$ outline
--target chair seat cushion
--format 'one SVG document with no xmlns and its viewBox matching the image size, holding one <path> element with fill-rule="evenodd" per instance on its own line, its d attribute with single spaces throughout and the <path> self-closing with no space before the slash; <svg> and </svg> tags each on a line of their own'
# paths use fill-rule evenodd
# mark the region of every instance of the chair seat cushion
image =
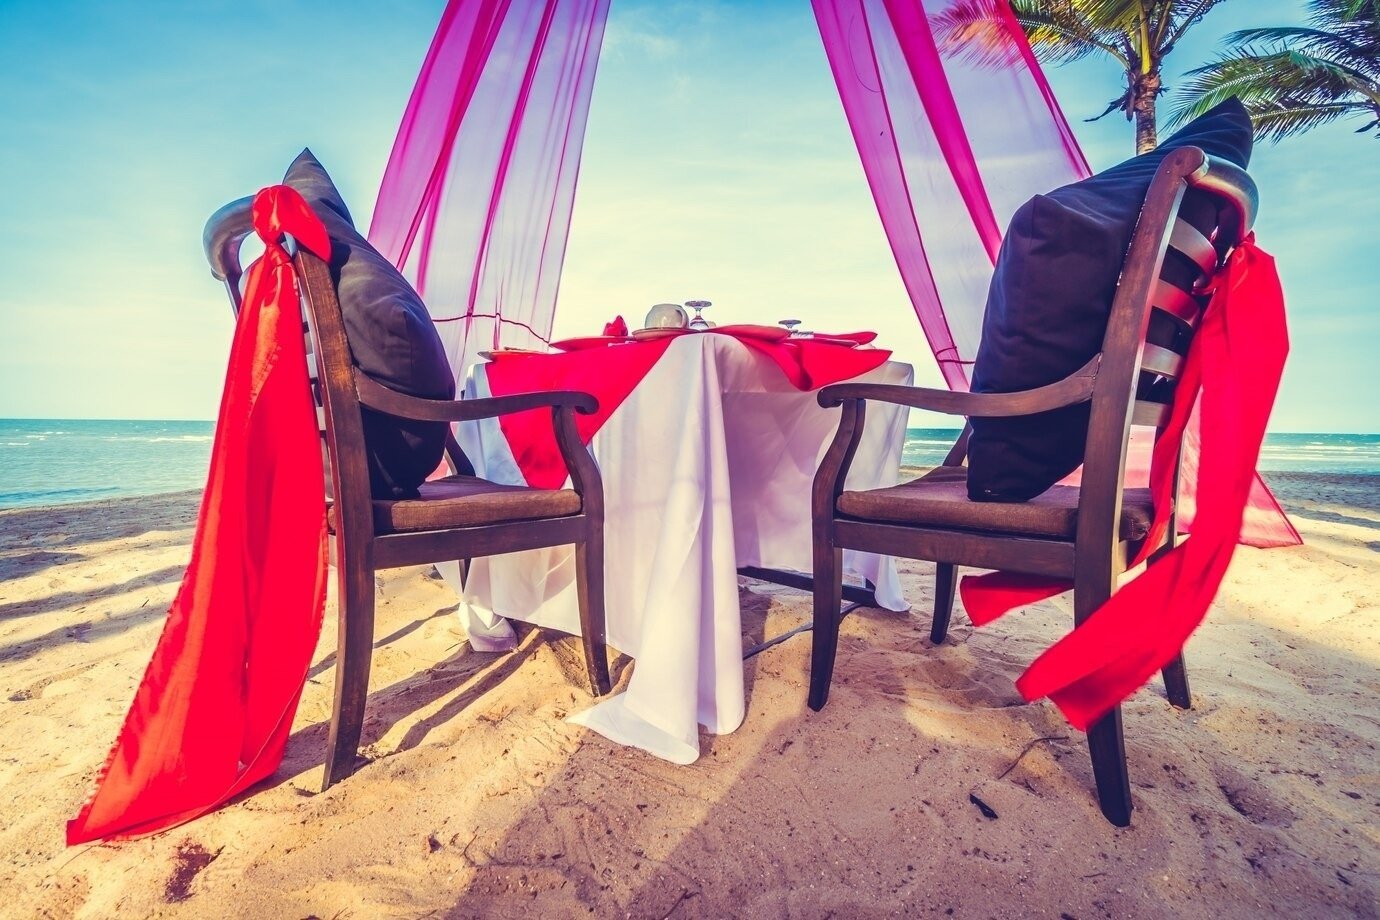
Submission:
<svg viewBox="0 0 1380 920">
<path fill-rule="evenodd" d="M 424 531 L 507 522 L 562 517 L 578 514 L 583 507 L 579 495 L 571 490 L 546 490 L 499 484 L 471 476 L 453 476 L 423 483 L 419 488 L 420 498 L 372 501 L 375 534 Z M 334 532 L 335 513 L 332 506 L 329 516 L 330 527 Z"/>
<path fill-rule="evenodd" d="M 1079 490 L 1076 486 L 1056 485 L 1027 502 L 973 502 L 968 497 L 968 471 L 966 467 L 938 467 L 916 480 L 893 487 L 864 491 L 845 491 L 839 497 L 836 508 L 840 514 L 856 519 L 971 531 L 988 532 L 1072 541 L 1076 537 Z M 1148 489 L 1128 489 L 1124 491 L 1120 538 L 1124 540 L 1139 541 L 1148 533 L 1153 516 L 1152 500 Z"/>
<path fill-rule="evenodd" d="M 1153 150 L 1079 182 L 1030 199 L 1015 212 L 1004 238 L 990 285 L 970 389 L 980 393 L 1009 393 L 1051 384 L 1078 370 L 1100 350 L 1122 266 L 1149 186 L 1164 158 L 1175 149 L 1192 146 L 1243 168 L 1250 162 L 1252 124 L 1240 100 L 1230 99 L 1197 118 Z M 1039 494 L 1074 470 L 1083 461 L 1090 407 L 1085 403 L 1031 416 L 1004 418 L 973 418 L 969 454 L 971 498 L 999 502 L 1023 501 Z M 1217 208 L 1207 192 L 1190 190 L 1180 216 L 1206 233 L 1215 225 Z M 1163 278 L 1184 287 L 1186 259 L 1171 250 L 1166 254 Z"/>
</svg>

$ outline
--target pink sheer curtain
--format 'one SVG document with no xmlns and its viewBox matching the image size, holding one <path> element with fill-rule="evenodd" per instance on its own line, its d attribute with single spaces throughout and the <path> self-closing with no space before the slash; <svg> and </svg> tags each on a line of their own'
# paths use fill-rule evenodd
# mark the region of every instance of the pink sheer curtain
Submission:
<svg viewBox="0 0 1380 920">
<path fill-rule="evenodd" d="M 948 386 L 966 390 L 979 339 L 987 290 L 1003 230 L 1015 209 L 1028 198 L 1090 175 L 1089 168 L 1006 0 L 812 0 L 825 49 L 881 220 L 911 301 Z M 1256 546 L 1291 545 L 1302 541 L 1258 475 L 1241 537 Z M 987 15 L 980 27 L 967 29 L 957 52 L 940 51 L 934 28 L 959 8 L 981 8 Z M 1198 446 L 1196 425 L 1187 433 L 1184 468 L 1187 480 L 1183 518 L 1191 521 Z M 1130 479 L 1145 481 L 1150 445 L 1139 436 L 1128 465 Z"/>
<path fill-rule="evenodd" d="M 497 347 L 533 347 L 549 340 L 568 235 L 589 104 L 610 0 L 449 0 L 412 94 L 383 178 L 369 236 L 375 246 L 404 270 L 427 302 L 455 372 L 462 375 L 481 350 Z"/>
<path fill-rule="evenodd" d="M 407 107 L 381 186 L 369 238 L 409 275 L 426 299 L 456 374 L 462 374 L 484 348 L 533 346 L 549 339 L 569 230 L 585 125 L 610 0 L 449 0 Z M 912 303 L 948 386 L 965 390 L 978 343 L 986 294 L 1002 231 L 1013 212 L 1028 197 L 1088 175 L 1088 166 L 1005 0 L 812 0 L 824 45 L 881 219 Z M 1298 537 L 1262 483 L 1258 481 L 1247 521 L 1247 539 L 1258 545 L 1298 542 Z M 935 18 L 977 2 L 993 14 L 956 54 L 940 51 L 932 25 Z M 1196 462 L 1196 439 L 1190 437 L 1189 470 Z"/>
<path fill-rule="evenodd" d="M 988 284 L 1004 228 L 1014 210 L 1030 196 L 1079 179 L 1090 171 L 1014 20 L 996 35 L 1010 48 L 1006 66 L 980 66 L 940 54 L 924 7 L 915 0 L 812 0 L 821 35 L 872 193 L 910 298 L 948 386 L 967 390 L 969 367 L 977 351 Z M 950 3 L 929 4 L 941 13 Z"/>
</svg>

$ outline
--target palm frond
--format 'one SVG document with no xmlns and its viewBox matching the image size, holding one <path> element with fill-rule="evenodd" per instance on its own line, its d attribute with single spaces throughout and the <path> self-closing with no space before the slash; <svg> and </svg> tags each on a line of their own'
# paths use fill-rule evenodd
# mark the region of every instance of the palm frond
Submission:
<svg viewBox="0 0 1380 920">
<path fill-rule="evenodd" d="M 1048 9 L 1055 7 L 1065 7 L 1083 22 L 1095 25 L 1098 29 L 1113 32 L 1127 32 L 1137 29 L 1141 17 L 1150 11 L 1146 8 L 1160 5 L 1164 0 L 1053 0 L 1035 1 L 1028 0 L 1024 2 L 1013 2 L 1013 7 L 1020 6 Z"/>
<path fill-rule="evenodd" d="M 943 12 L 929 17 L 941 53 L 981 66 L 1004 66 L 1019 58 L 1020 51 L 1011 40 L 1006 21 L 999 12 L 996 0 L 959 0 Z M 1016 0 L 1010 4 L 1014 18 L 1026 34 L 1033 50 L 1043 60 L 1058 63 L 1073 61 L 1100 51 L 1111 55 L 1127 66 L 1126 58 L 1112 42 L 1113 36 L 1101 33 L 1078 15 L 1072 2 L 1037 3 L 1032 0 Z"/>
<path fill-rule="evenodd" d="M 1265 27 L 1242 30 L 1230 34 L 1222 41 L 1228 48 L 1238 51 L 1254 52 L 1261 48 L 1276 51 L 1291 49 L 1303 51 L 1315 56 L 1320 56 L 1347 62 L 1355 69 L 1373 69 L 1380 65 L 1380 59 L 1375 52 L 1357 45 L 1343 36 L 1320 29 L 1305 27 Z"/>
<path fill-rule="evenodd" d="M 1324 105 L 1307 105 L 1252 108 L 1251 113 L 1257 138 L 1278 142 L 1287 137 L 1304 133 L 1318 126 L 1332 122 L 1346 115 L 1353 114 L 1363 109 L 1355 104 L 1338 102 Z"/>
<path fill-rule="evenodd" d="M 1195 25 L 1222 0 L 1196 0 L 1196 2 L 1177 2 L 1172 4 L 1172 23 L 1168 32 L 1161 38 L 1160 43 L 1163 53 L 1168 54 L 1187 31 Z"/>
<path fill-rule="evenodd" d="M 1380 116 L 1380 97 L 1354 73 L 1336 63 L 1295 51 L 1286 51 L 1224 58 L 1189 72 L 1187 84 L 1182 88 L 1181 97 L 1185 99 L 1173 113 L 1170 124 L 1175 127 L 1233 96 L 1239 97 L 1252 116 L 1257 135 L 1263 139 L 1279 140 L 1348 114 L 1369 112 Z"/>
</svg>

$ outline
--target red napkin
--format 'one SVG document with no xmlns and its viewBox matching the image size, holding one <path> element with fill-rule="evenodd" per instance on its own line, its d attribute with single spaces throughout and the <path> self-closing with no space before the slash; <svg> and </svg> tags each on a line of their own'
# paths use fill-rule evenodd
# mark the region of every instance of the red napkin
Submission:
<svg viewBox="0 0 1380 920">
<path fill-rule="evenodd" d="M 1157 511 L 1148 540 L 1133 565 L 1139 564 L 1164 531 L 1172 505 L 1173 471 L 1183 433 L 1201 389 L 1201 448 L 1197 483 L 1198 507 L 1191 535 L 1114 594 L 1095 614 L 1040 656 L 1016 684 L 1027 701 L 1048 695 L 1076 728 L 1085 729 L 1142 686 L 1181 652 L 1184 644 L 1204 618 L 1237 547 L 1260 449 L 1289 348 L 1283 298 L 1273 259 L 1255 245 L 1253 235 L 1232 253 L 1216 284 L 1180 380 L 1171 419 L 1154 446 L 1150 484 Z M 1012 609 L 1070 589 L 1071 584 L 998 572 L 962 579 L 962 602 L 976 625 L 991 621 Z"/>
<path fill-rule="evenodd" d="M 856 377 L 879 366 L 889 359 L 891 351 L 883 349 L 861 349 L 803 338 L 782 340 L 775 342 L 748 336 L 733 336 L 745 345 L 773 359 L 780 367 L 792 385 L 801 390 L 812 390 Z"/>
<path fill-rule="evenodd" d="M 604 325 L 603 335 L 607 336 L 628 337 L 629 331 L 626 322 L 622 316 L 618 314 L 614 320 Z"/>
<path fill-rule="evenodd" d="M 577 433 L 585 446 L 637 385 L 675 339 L 669 338 L 561 353 L 515 357 L 485 365 L 490 391 L 495 397 L 535 391 L 576 390 L 593 394 L 599 403 L 596 413 L 575 416 Z M 556 442 L 551 409 L 543 408 L 500 416 L 499 425 L 528 486 L 536 488 L 559 489 L 569 475 Z"/>
</svg>

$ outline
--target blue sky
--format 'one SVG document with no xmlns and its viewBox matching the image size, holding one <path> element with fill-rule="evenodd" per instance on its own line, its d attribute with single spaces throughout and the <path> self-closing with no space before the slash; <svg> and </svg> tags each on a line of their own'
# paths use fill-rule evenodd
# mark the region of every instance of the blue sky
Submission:
<svg viewBox="0 0 1380 920">
<path fill-rule="evenodd" d="M 298 150 L 309 144 L 326 164 L 362 226 L 366 224 L 391 140 L 444 0 L 374 2 L 205 2 L 85 3 L 0 1 L 0 165 L 5 203 L 0 212 L 0 417 L 213 418 L 231 329 L 229 310 L 200 253 L 200 227 L 218 205 L 275 181 Z M 615 0 L 595 93 L 556 332 L 584 334 L 618 311 L 635 321 L 652 302 L 702 297 L 715 301 L 711 319 L 770 322 L 792 313 L 818 328 L 870 326 L 929 384 L 938 380 L 878 224 L 806 1 L 689 3 Z M 1371 380 L 1380 333 L 1372 249 L 1380 144 L 1336 125 L 1298 140 L 1258 147 L 1252 170 L 1263 192 L 1259 239 L 1279 260 L 1289 301 L 1293 351 L 1272 427 L 1286 431 L 1380 431 L 1380 409 Z M 1117 115 L 1085 125 L 1117 91 L 1119 76 L 1112 64 L 1091 61 L 1049 71 L 1057 93 L 1094 166 L 1108 166 L 1132 153 L 1131 127 Z M 1289 0 L 1229 0 L 1205 20 L 1169 61 L 1169 78 L 1209 58 L 1220 35 L 1248 25 L 1298 22 L 1303 4 Z"/>
</svg>

